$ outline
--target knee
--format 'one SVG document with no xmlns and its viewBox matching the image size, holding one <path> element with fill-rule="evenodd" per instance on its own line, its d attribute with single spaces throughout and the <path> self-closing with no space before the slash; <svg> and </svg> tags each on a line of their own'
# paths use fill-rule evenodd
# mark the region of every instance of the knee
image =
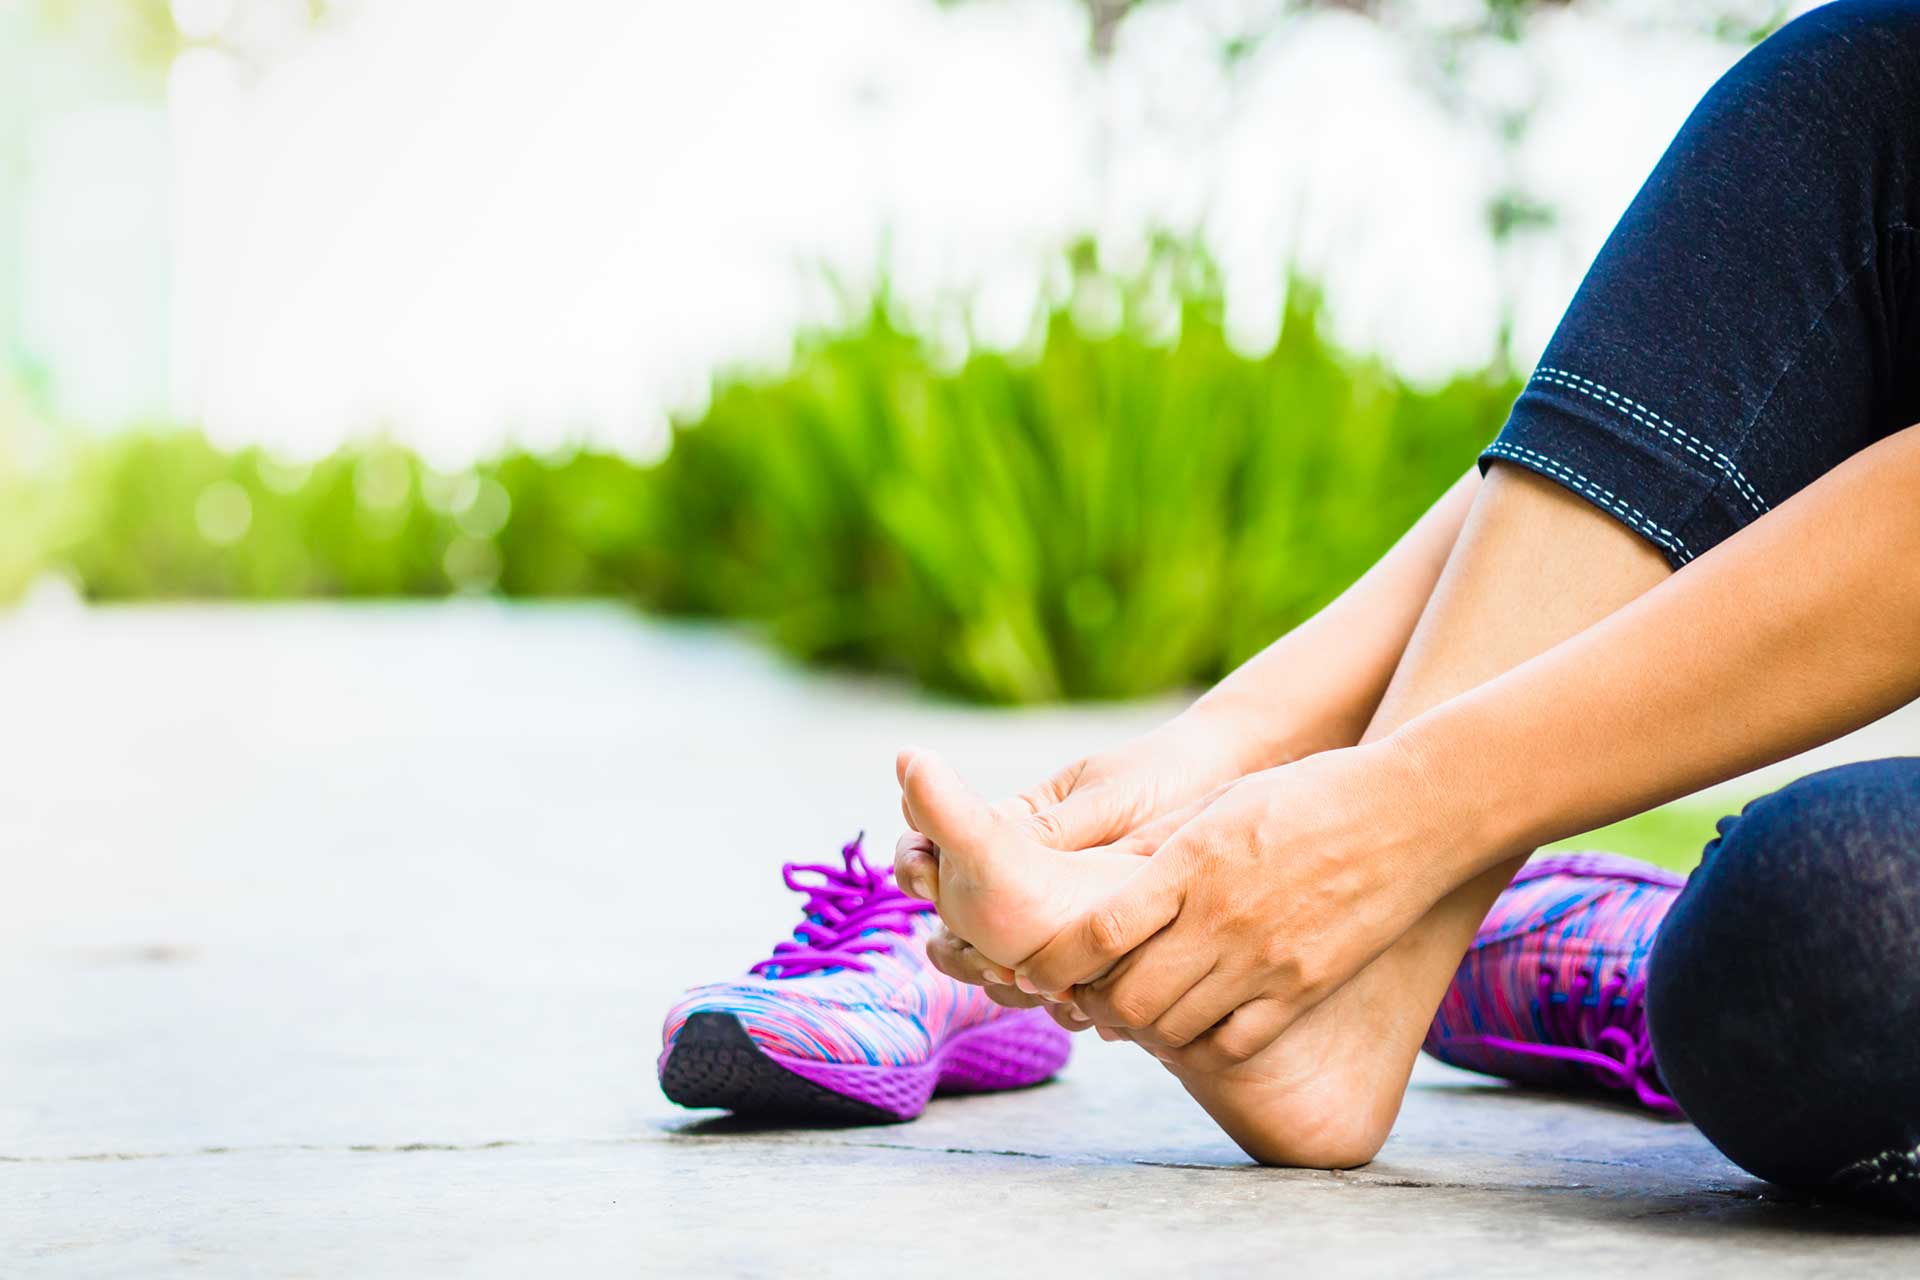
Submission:
<svg viewBox="0 0 1920 1280">
<path fill-rule="evenodd" d="M 1808 925 L 1824 914 L 1834 894 L 1868 895 L 1905 888 L 1920 871 L 1920 757 L 1901 757 L 1850 764 L 1811 774 L 1747 804 L 1740 814 L 1722 819 L 1690 883 L 1720 902 L 1734 894 L 1768 913 L 1787 912 L 1806 915 Z"/>
<path fill-rule="evenodd" d="M 1920 1024 L 1920 761 L 1901 758 L 1847 766 L 1807 777 L 1748 806 L 1738 818 L 1728 818 L 1664 924 L 1649 965 L 1648 1011 L 1655 1052 L 1663 1077 L 1689 1116 L 1726 1155 L 1758 1176 L 1791 1185 L 1824 1185 L 1876 1157 L 1920 1143 L 1920 1057 L 1910 1050 Z"/>
<path fill-rule="evenodd" d="M 1920 40 L 1920 11 L 1908 0 L 1830 0 L 1788 22 L 1771 38 L 1776 39 L 1789 33 L 1804 33 L 1806 37 L 1828 42 L 1863 36 L 1883 36 L 1898 40 Z"/>
<path fill-rule="evenodd" d="M 1831 0 L 1784 25 L 1750 55 L 1773 81 L 1804 90 L 1809 101 L 1821 104 L 1829 114 L 1839 104 L 1852 113 L 1881 111 L 1890 121 L 1910 125 L 1911 94 L 1920 84 L 1914 73 L 1915 51 L 1920 48 L 1920 10 L 1907 0 Z"/>
<path fill-rule="evenodd" d="M 1809 164 L 1831 166 L 1852 183 L 1871 176 L 1859 167 L 1884 153 L 1891 158 L 1909 154 L 1915 95 L 1920 92 L 1920 12 L 1907 0 L 1835 0 L 1792 20 L 1748 52 L 1704 97 L 1694 119 L 1711 122 L 1712 132 L 1695 142 L 1716 152 L 1733 147 L 1748 166 L 1767 164 L 1767 157 L 1803 170 Z M 1764 151 L 1741 145 L 1748 137 L 1764 144 Z M 1773 169 L 1746 169 L 1754 177 Z"/>
<path fill-rule="evenodd" d="M 1898 60 L 1903 50 L 1908 58 L 1920 37 L 1920 13 L 1909 0 L 1830 0 L 1787 23 L 1761 44 L 1763 48 L 1777 48 L 1800 55 L 1819 54 L 1832 65 L 1879 61 Z"/>
</svg>

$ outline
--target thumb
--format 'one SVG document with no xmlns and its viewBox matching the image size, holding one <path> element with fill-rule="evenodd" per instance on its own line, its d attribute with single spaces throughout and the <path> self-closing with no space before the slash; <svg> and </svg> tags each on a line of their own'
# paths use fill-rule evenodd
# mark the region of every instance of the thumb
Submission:
<svg viewBox="0 0 1920 1280">
<path fill-rule="evenodd" d="M 1017 968 L 1016 975 L 1031 991 L 1060 992 L 1093 980 L 1162 929 L 1179 914 L 1185 895 L 1184 868 L 1173 859 L 1147 858 L 1140 872 L 1123 883 L 1113 894 L 1067 926 Z"/>
</svg>

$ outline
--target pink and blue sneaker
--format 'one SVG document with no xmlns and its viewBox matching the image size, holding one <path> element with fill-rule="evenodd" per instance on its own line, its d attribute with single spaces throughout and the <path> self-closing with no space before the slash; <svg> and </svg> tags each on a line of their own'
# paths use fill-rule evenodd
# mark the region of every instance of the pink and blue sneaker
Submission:
<svg viewBox="0 0 1920 1280">
<path fill-rule="evenodd" d="M 782 871 L 787 886 L 806 895 L 805 920 L 741 979 L 695 987 L 667 1012 L 658 1069 L 662 1089 L 674 1103 L 786 1118 L 855 1123 L 897 1122 L 917 1118 L 935 1093 L 979 1093 L 1031 1086 L 1054 1076 L 1070 1056 L 1070 1036 L 1040 1009 L 1016 1010 L 995 1005 L 982 990 L 941 975 L 927 960 L 925 947 L 936 920 L 931 905 L 903 895 L 890 873 L 866 862 L 858 838 L 841 849 L 844 866 L 787 864 Z"/>
<path fill-rule="evenodd" d="M 1594 1085 L 1629 1091 L 1644 1105 L 1661 1113 L 1679 1113 L 1659 1076 L 1646 1024 L 1645 984 L 1648 961 L 1659 926 L 1685 883 L 1685 878 L 1625 857 L 1599 852 L 1540 857 L 1528 863 L 1494 905 L 1459 967 L 1424 1041 L 1424 1050 L 1447 1064 L 1531 1085 L 1558 1087 Z"/>
</svg>

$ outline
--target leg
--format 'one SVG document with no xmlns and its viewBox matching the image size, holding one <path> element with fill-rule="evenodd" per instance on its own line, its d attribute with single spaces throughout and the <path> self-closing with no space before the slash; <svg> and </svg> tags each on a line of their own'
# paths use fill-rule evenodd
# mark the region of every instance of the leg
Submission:
<svg viewBox="0 0 1920 1280">
<path fill-rule="evenodd" d="M 1699 106 L 1608 241 L 1499 438 L 1482 459 L 1494 467 L 1370 732 L 1376 736 L 1458 692 L 1519 664 L 1616 609 L 1864 447 L 1920 418 L 1920 271 L 1920 150 L 1911 123 L 1920 99 L 1920 13 L 1909 0 L 1841 0 L 1792 23 L 1741 62 Z M 1229 1071 L 1181 1078 L 1238 1142 L 1263 1161 L 1320 1165 L 1361 1163 L 1384 1141 L 1423 1032 L 1473 931 L 1512 869 L 1507 867 L 1457 889 L 1403 939 L 1258 1057 Z M 1047 875 L 1010 855 L 970 890 L 986 900 L 1006 894 L 1005 882 Z M 1038 935 L 1061 917 L 1026 923 Z"/>
<path fill-rule="evenodd" d="M 1517 860 L 1459 888 L 1369 967 L 1300 1021 L 1268 1050 L 1239 1067 L 1209 1075 L 1175 1071 L 1189 1091 L 1251 1155 L 1267 1163 L 1346 1167 L 1371 1159 L 1391 1128 L 1422 1039 L 1459 960 L 1485 913 L 1518 866 Z M 1670 570 L 1656 548 L 1567 491 L 1520 469 L 1497 465 L 1492 470 L 1367 736 L 1380 736 L 1438 703 L 1504 672 L 1586 627 L 1663 580 Z"/>
<path fill-rule="evenodd" d="M 1920 988 L 1920 759 L 1901 758 L 1844 766 L 1801 779 L 1725 820 L 1657 937 L 1648 976 L 1648 1014 L 1661 1074 L 1690 1118 L 1731 1159 L 1758 1176 L 1790 1186 L 1842 1190 L 1912 1212 L 1920 1207 Z"/>
<path fill-rule="evenodd" d="M 1521 485 L 1495 467 L 1369 735 L 1376 735 L 1582 629 L 1661 580 L 1658 546 L 1670 566 L 1681 567 L 1862 448 L 1920 418 L 1920 272 L 1920 151 L 1911 122 L 1920 106 L 1920 8 L 1900 0 L 1842 0 L 1792 23 L 1741 62 L 1699 105 L 1603 249 L 1500 436 L 1485 454 L 1565 486 L 1561 493 Z M 1262 1160 L 1323 1166 L 1368 1159 L 1389 1131 L 1418 1042 L 1474 929 L 1513 869 L 1507 866 L 1458 889 L 1402 940 L 1252 1062 L 1185 1084 L 1248 1150 Z"/>
</svg>

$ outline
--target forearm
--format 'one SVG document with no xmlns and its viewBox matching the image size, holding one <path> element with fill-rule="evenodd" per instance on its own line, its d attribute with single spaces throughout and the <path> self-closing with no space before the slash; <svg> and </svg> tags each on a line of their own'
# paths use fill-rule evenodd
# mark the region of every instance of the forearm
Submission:
<svg viewBox="0 0 1920 1280">
<path fill-rule="evenodd" d="M 1454 484 L 1378 563 L 1324 609 L 1249 659 L 1198 700 L 1184 717 L 1206 722 L 1211 730 L 1236 735 L 1248 745 L 1248 770 L 1268 767 L 1320 751 L 1356 743 L 1380 701 L 1462 527 L 1481 480 L 1476 467 Z"/>
<path fill-rule="evenodd" d="M 1460 836 L 1449 843 L 1455 882 L 1518 851 L 1603 824 L 1835 738 L 1920 696 L 1920 429 L 1911 428 L 1864 451 L 1625 608 L 1539 657 L 1409 723 L 1388 742 L 1427 784 L 1428 810 Z"/>
</svg>

